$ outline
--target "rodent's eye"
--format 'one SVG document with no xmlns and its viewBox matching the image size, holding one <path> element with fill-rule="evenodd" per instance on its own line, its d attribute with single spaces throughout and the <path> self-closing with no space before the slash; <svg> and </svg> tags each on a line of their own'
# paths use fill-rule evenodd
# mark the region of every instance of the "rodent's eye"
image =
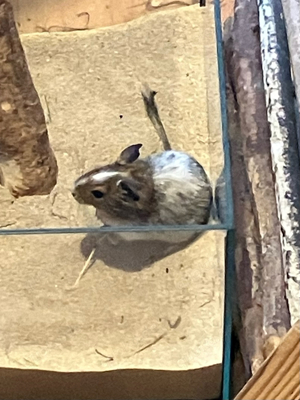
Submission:
<svg viewBox="0 0 300 400">
<path fill-rule="evenodd" d="M 99 199 L 103 197 L 104 195 L 104 193 L 98 190 L 94 190 L 90 192 L 92 193 L 92 194 L 95 198 Z"/>
</svg>

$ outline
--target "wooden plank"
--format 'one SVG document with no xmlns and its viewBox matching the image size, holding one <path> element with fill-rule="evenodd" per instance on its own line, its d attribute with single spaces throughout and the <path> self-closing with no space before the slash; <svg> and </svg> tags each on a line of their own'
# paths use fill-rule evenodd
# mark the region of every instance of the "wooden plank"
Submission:
<svg viewBox="0 0 300 400">
<path fill-rule="evenodd" d="M 235 400 L 280 399 L 290 400 L 299 399 L 300 385 L 299 360 L 300 356 L 300 321 L 297 322 L 284 337 L 279 345 L 264 362 L 255 375 L 251 378 L 240 392 L 235 398 Z"/>
<path fill-rule="evenodd" d="M 123 23 L 137 18 L 147 13 L 195 4 L 199 0 L 190 0 L 176 1 L 166 0 L 162 1 L 132 0 L 74 0 L 32 0 L 29 2 L 26 0 L 11 0 L 13 6 L 20 33 L 25 33 L 49 31 L 63 31 L 91 29 Z"/>
<path fill-rule="evenodd" d="M 150 13 L 197 4 L 199 0 L 113 0 L 27 0 L 11 0 L 14 10 L 15 16 L 20 33 L 27 33 L 48 31 L 52 32 L 57 31 L 63 31 L 91 29 L 119 24 L 138 18 L 143 15 Z M 222 14 L 223 20 L 227 19 L 229 15 L 233 14 L 234 0 L 226 0 L 222 2 Z"/>
<path fill-rule="evenodd" d="M 103 242 L 97 248 L 95 263 L 85 276 L 77 290 L 69 291 L 97 239 L 97 235 L 49 235 L 2 237 L 0 249 L 1 269 L 0 273 L 2 314 L 1 325 L 6 333 L 1 347 L 0 399 L 129 399 L 211 399 L 220 396 L 223 334 L 224 258 L 224 232 L 209 232 L 190 247 L 160 260 L 167 245 L 160 241 L 124 242 L 116 246 Z M 197 6 L 153 14 L 124 24 L 91 32 L 80 32 L 22 35 L 23 44 L 36 87 L 41 97 L 47 96 L 50 134 L 60 169 L 58 183 L 52 197 L 21 200 L 0 209 L 0 220 L 15 222 L 14 228 L 100 226 L 93 208 L 78 205 L 70 194 L 75 178 L 91 168 L 111 162 L 127 144 L 143 143 L 143 157 L 162 150 L 161 144 L 145 113 L 140 91 L 141 81 L 158 91 L 157 102 L 166 131 L 174 149 L 185 151 L 197 158 L 215 182 L 223 166 L 218 77 L 213 6 L 201 9 Z M 99 352 L 113 359 L 102 357 Z"/>
</svg>

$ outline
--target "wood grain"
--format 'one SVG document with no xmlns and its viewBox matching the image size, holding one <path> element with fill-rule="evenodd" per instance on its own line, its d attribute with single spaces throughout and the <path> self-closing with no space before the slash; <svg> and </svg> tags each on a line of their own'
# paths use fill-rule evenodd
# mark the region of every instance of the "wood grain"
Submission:
<svg viewBox="0 0 300 400">
<path fill-rule="evenodd" d="M 281 338 L 290 327 L 289 313 L 285 296 L 285 280 L 282 262 L 282 253 L 280 237 L 280 225 L 278 217 L 270 145 L 270 134 L 267 117 L 260 54 L 258 15 L 256 1 L 237 0 L 235 4 L 235 15 L 232 27 L 228 25 L 229 32 L 225 40 L 225 53 L 229 91 L 232 105 L 229 111 L 229 128 L 231 139 L 231 151 L 236 230 L 236 262 L 239 305 L 242 317 L 242 327 L 240 331 L 241 343 L 245 362 L 249 369 L 248 373 L 254 373 L 260 367 L 266 355 L 264 350 L 271 349 L 276 342 L 275 338 Z"/>
<path fill-rule="evenodd" d="M 20 33 L 47 32 L 78 30 L 83 30 L 115 25 L 127 22 L 140 17 L 146 14 L 153 13 L 176 8 L 184 7 L 199 3 L 199 0 L 93 0 L 11 0 L 14 10 L 18 27 Z M 222 2 L 222 19 L 225 20 L 233 13 L 234 0 L 226 0 Z"/>
<path fill-rule="evenodd" d="M 283 399 L 290 400 L 299 399 L 300 385 L 299 360 L 300 354 L 300 321 L 297 322 L 284 337 L 279 345 L 266 360 L 261 367 L 235 398 L 235 400 L 277 399 L 278 400 Z"/>
<path fill-rule="evenodd" d="M 50 146 L 43 110 L 37 93 L 34 87 L 23 50 L 15 24 L 11 5 L 6 1 L 0 1 L 0 119 L 1 123 L 0 134 L 0 183 L 8 188 L 14 197 L 49 194 L 56 183 L 58 169 L 55 157 Z"/>
</svg>

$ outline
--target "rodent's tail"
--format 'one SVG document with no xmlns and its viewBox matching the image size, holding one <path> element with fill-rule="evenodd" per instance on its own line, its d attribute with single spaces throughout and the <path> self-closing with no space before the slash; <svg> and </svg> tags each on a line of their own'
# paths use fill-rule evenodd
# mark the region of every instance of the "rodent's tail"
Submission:
<svg viewBox="0 0 300 400">
<path fill-rule="evenodd" d="M 141 92 L 147 114 L 155 129 L 159 137 L 163 144 L 164 150 L 171 150 L 171 146 L 169 141 L 164 127 L 161 121 L 155 99 L 156 92 L 150 89 L 147 84 L 143 84 Z"/>
</svg>

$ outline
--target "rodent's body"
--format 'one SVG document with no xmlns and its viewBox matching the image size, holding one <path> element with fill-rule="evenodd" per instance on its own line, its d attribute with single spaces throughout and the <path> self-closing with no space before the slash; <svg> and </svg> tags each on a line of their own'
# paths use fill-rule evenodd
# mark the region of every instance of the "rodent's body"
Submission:
<svg viewBox="0 0 300 400">
<path fill-rule="evenodd" d="M 202 166 L 193 158 L 187 154 L 182 152 L 170 150 L 162 153 L 149 156 L 148 160 L 153 170 L 154 190 L 156 194 L 157 210 L 157 215 L 151 216 L 151 223 L 156 224 L 205 224 L 209 221 L 212 196 L 212 191 L 210 182 Z"/>
<path fill-rule="evenodd" d="M 156 208 L 155 212 L 150 216 L 147 225 L 176 225 L 185 224 L 189 225 L 200 224 L 207 224 L 209 220 L 212 201 L 212 189 L 208 178 L 202 166 L 193 158 L 187 154 L 182 152 L 170 150 L 165 152 L 152 155 L 145 159 L 150 165 L 153 172 L 153 178 Z M 161 232 L 153 232 L 144 233 L 140 232 L 127 233 L 117 233 L 124 240 L 161 240 L 175 243 L 179 243 L 189 239 L 195 236 L 195 232 L 188 231 L 184 232 L 173 231 Z M 137 225 L 136 220 L 133 224 L 131 220 L 131 225 Z M 125 225 L 129 221 L 123 221 Z M 114 221 L 110 221 L 112 226 Z"/>
<path fill-rule="evenodd" d="M 114 226 L 123 225 L 156 225 L 205 224 L 209 222 L 212 200 L 212 189 L 208 178 L 203 168 L 194 158 L 183 152 L 171 150 L 151 155 L 140 161 L 143 165 L 149 187 L 153 188 L 147 195 L 151 200 L 147 207 L 150 213 L 142 213 L 140 217 L 138 211 L 134 208 L 135 213 L 133 219 L 132 205 L 138 205 L 131 201 L 120 204 L 113 201 L 107 206 L 103 202 L 101 207 L 96 207 L 96 215 L 106 225 Z M 154 232 L 118 233 L 117 235 L 126 240 L 143 240 L 147 238 L 153 240 L 165 240 L 171 242 L 180 242 L 193 236 L 195 232 L 172 232 Z M 106 170 L 95 175 L 99 181 L 106 177 L 112 178 L 114 173 L 120 178 L 120 171 L 111 164 L 109 171 Z M 150 174 L 146 174 L 147 169 Z"/>
<path fill-rule="evenodd" d="M 139 151 L 141 144 L 132 145 L 123 150 L 116 162 L 106 166 L 95 169 L 83 175 L 76 180 L 73 195 L 79 203 L 90 205 L 96 207 L 96 215 L 106 225 L 183 225 L 208 224 L 211 215 L 212 201 L 212 189 L 209 179 L 202 166 L 192 157 L 184 152 L 172 150 L 159 117 L 154 99 L 155 91 L 143 95 L 148 115 L 162 140 L 166 151 L 151 155 L 143 159 L 139 159 Z M 167 232 L 126 232 L 116 234 L 127 240 L 163 240 L 176 243 L 188 240 L 195 236 L 195 232 L 186 231 L 182 232 L 169 231 Z"/>
</svg>

